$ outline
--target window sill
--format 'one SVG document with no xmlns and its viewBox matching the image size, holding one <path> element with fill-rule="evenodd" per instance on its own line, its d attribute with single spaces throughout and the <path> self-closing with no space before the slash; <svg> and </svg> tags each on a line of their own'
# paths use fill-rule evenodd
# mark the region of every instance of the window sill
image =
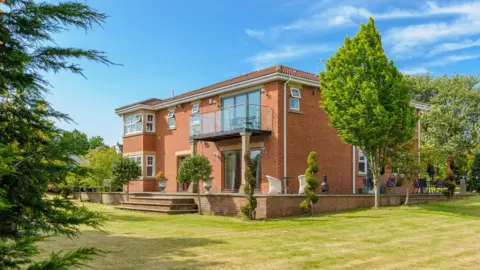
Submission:
<svg viewBox="0 0 480 270">
<path fill-rule="evenodd" d="M 166 129 L 169 131 L 176 130 L 176 127 L 170 127 Z"/>
<path fill-rule="evenodd" d="M 288 109 L 288 112 L 293 113 L 299 114 L 303 114 L 303 111 L 300 110 Z"/>
<path fill-rule="evenodd" d="M 146 132 L 131 133 L 132 134 L 123 135 L 123 138 L 134 137 L 134 136 L 145 135 L 153 135 L 157 134 L 155 132 L 145 131 Z"/>
</svg>

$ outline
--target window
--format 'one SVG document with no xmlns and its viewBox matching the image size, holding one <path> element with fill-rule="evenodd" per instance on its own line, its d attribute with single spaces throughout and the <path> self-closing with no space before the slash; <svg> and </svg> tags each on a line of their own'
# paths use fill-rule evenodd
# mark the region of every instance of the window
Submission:
<svg viewBox="0 0 480 270">
<path fill-rule="evenodd" d="M 149 177 L 155 177 L 155 156 L 151 155 L 147 155 L 146 158 L 146 176 Z"/>
<path fill-rule="evenodd" d="M 255 90 L 253 91 L 223 98 L 222 101 L 222 131 L 228 131 L 236 129 L 248 128 L 255 129 L 260 129 L 261 125 L 261 94 L 260 90 Z"/>
<path fill-rule="evenodd" d="M 131 115 L 124 117 L 124 135 L 138 133 L 142 132 L 142 116 L 141 114 L 137 114 L 135 115 Z"/>
<path fill-rule="evenodd" d="M 146 131 L 149 132 L 154 132 L 155 128 L 154 121 L 154 115 L 152 114 L 147 114 L 146 117 Z"/>
<path fill-rule="evenodd" d="M 184 191 L 188 191 L 188 184 L 183 184 L 177 183 L 177 190 L 181 192 Z M 178 156 L 177 159 L 177 173 L 178 175 L 178 170 L 181 164 L 188 156 Z"/>
<path fill-rule="evenodd" d="M 142 161 L 142 156 L 138 155 L 140 156 L 128 156 L 127 158 L 135 160 L 135 161 L 140 168 L 141 168 L 142 174 L 143 176 Z"/>
<path fill-rule="evenodd" d="M 300 90 L 295 88 L 291 88 L 290 99 L 290 109 L 293 110 L 300 110 L 300 103 L 301 95 Z"/>
<path fill-rule="evenodd" d="M 200 105 L 198 102 L 197 104 L 193 104 L 192 110 L 192 114 L 195 114 L 199 112 L 199 105 Z"/>
<path fill-rule="evenodd" d="M 175 128 L 175 110 L 169 110 L 168 117 L 169 128 Z"/>
<path fill-rule="evenodd" d="M 359 150 L 358 154 L 359 160 L 359 174 L 364 175 L 368 174 L 367 173 L 368 167 L 368 162 L 367 158 L 362 150 Z"/>
</svg>

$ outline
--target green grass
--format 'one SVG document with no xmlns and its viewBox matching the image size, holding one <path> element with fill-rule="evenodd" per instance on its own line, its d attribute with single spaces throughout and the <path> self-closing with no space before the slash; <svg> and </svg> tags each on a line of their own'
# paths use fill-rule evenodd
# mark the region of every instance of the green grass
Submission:
<svg viewBox="0 0 480 270">
<path fill-rule="evenodd" d="M 86 204 L 90 209 L 102 212 L 109 217 L 103 232 L 96 231 L 85 228 L 79 238 L 54 237 L 40 245 L 47 256 L 51 251 L 70 250 L 80 247 L 96 247 L 106 252 L 88 263 L 94 269 L 245 269 L 306 269 L 310 268 L 349 269 L 405 269 L 409 268 L 442 269 L 476 269 L 480 263 L 480 196 L 473 196 L 462 200 L 416 206 L 383 208 L 379 210 L 363 210 L 324 215 L 308 218 L 289 218 L 248 222 L 239 218 L 191 215 L 171 216 L 122 211 L 106 205 Z"/>
</svg>

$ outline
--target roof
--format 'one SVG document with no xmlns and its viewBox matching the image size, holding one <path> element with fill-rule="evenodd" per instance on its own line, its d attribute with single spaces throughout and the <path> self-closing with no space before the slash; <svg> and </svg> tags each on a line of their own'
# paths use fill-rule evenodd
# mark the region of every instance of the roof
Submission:
<svg viewBox="0 0 480 270">
<path fill-rule="evenodd" d="M 117 108 L 116 111 L 137 105 L 145 105 L 152 106 L 170 102 L 176 99 L 179 99 L 203 93 L 212 90 L 223 87 L 228 86 L 247 81 L 269 75 L 277 73 L 295 77 L 312 81 L 318 83 L 319 77 L 315 74 L 284 66 L 280 65 L 278 65 L 258 70 L 236 77 L 223 81 L 188 92 L 174 97 L 175 98 L 162 99 L 152 98 L 142 101 Z"/>
</svg>

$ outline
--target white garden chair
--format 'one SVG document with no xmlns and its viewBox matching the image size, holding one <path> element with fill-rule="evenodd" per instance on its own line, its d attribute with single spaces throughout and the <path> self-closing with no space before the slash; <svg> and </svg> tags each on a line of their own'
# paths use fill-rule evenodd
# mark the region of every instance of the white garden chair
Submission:
<svg viewBox="0 0 480 270">
<path fill-rule="evenodd" d="M 282 182 L 278 179 L 268 175 L 266 176 L 269 182 L 269 190 L 268 194 L 281 194 L 282 187 L 281 183 Z"/>
<path fill-rule="evenodd" d="M 299 184 L 299 193 L 297 194 L 302 195 L 306 193 L 304 191 L 307 184 L 306 182 L 306 178 L 305 175 L 300 175 L 298 176 Z"/>
</svg>

